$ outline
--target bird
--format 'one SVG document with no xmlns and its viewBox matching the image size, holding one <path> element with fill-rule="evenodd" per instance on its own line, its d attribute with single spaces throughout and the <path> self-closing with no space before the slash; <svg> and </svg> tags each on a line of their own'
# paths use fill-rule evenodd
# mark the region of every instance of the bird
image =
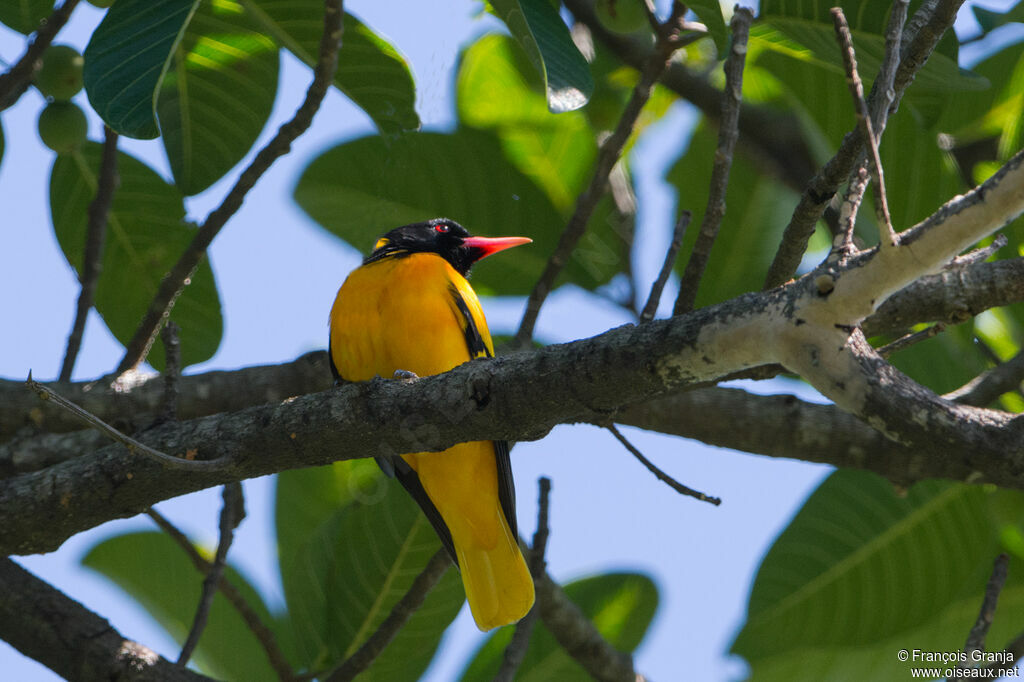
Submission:
<svg viewBox="0 0 1024 682">
<path fill-rule="evenodd" d="M 476 358 L 494 356 L 493 344 L 479 299 L 467 279 L 472 264 L 490 255 L 533 240 L 523 237 L 475 237 L 454 220 L 439 218 L 398 227 L 381 236 L 361 265 L 350 273 L 338 291 L 330 313 L 329 358 L 335 381 L 365 381 L 379 377 L 436 375 Z M 412 453 L 376 459 L 385 473 L 396 478 L 420 506 L 459 570 L 475 624 L 482 632 L 518 621 L 530 610 L 534 600 L 534 584 L 518 543 L 515 496 L 507 441 L 479 441 L 458 444 L 440 453 Z"/>
</svg>

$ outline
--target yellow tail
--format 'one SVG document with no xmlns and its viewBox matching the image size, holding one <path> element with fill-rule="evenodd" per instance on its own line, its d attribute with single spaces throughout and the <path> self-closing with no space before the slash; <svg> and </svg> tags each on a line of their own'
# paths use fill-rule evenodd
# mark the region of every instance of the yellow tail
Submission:
<svg viewBox="0 0 1024 682">
<path fill-rule="evenodd" d="M 498 515 L 503 533 L 499 534 L 496 545 L 489 548 L 482 547 L 467 537 L 462 543 L 459 538 L 454 539 L 464 587 L 474 620 L 480 630 L 485 631 L 518 621 L 528 612 L 534 602 L 534 585 L 523 556 L 503 514 L 499 511 Z"/>
</svg>

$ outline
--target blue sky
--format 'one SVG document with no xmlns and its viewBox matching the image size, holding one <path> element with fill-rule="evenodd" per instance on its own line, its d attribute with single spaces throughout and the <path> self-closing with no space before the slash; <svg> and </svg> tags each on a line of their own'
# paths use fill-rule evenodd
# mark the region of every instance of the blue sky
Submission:
<svg viewBox="0 0 1024 682">
<path fill-rule="evenodd" d="M 549 570 L 561 581 L 609 570 L 640 570 L 655 578 L 662 596 L 657 616 L 636 656 L 637 670 L 658 680 L 678 679 L 680 661 L 685 661 L 687 679 L 722 680 L 743 676 L 744 664 L 723 654 L 744 615 L 746 596 L 761 556 L 807 495 L 830 469 L 824 466 L 750 456 L 658 434 L 623 429 L 638 447 L 681 482 L 725 500 L 719 508 L 681 497 L 657 481 L 606 432 L 590 426 L 562 426 L 540 442 L 519 444 L 513 451 L 521 529 L 529 535 L 535 525 L 537 477 L 553 478 Z M 367 116 L 332 91 L 307 135 L 263 178 L 211 248 L 210 255 L 224 308 L 225 335 L 217 355 L 190 372 L 281 362 L 326 345 L 326 316 L 335 292 L 361 255 L 312 223 L 291 201 L 291 189 L 305 165 L 329 144 L 374 132 Z M 47 200 L 49 168 L 53 157 L 36 138 L 35 122 L 44 101 L 34 90 L 1 116 L 8 146 L 0 168 L 0 194 L 5 212 L 0 234 L 0 314 L 8 325 L 0 338 L 0 376 L 52 378 L 58 373 L 74 311 L 78 285 L 53 236 Z M 411 63 L 418 88 L 417 107 L 426 130 L 444 130 L 453 126 L 453 69 L 459 49 L 498 24 L 490 16 L 474 17 L 475 2 L 436 3 L 353 0 L 346 7 L 392 41 Z M 120 632 L 174 658 L 177 647 L 142 611 L 101 578 L 76 568 L 81 555 L 101 538 L 130 529 L 151 529 L 145 518 L 112 522 L 71 539 L 56 553 L 19 559 L 22 564 L 107 618 Z M 635 264 L 644 293 L 660 265 L 675 210 L 674 197 L 660 179 L 683 145 L 695 116 L 679 105 L 636 146 L 631 159 L 638 187 L 640 261 Z M 280 603 L 271 526 L 271 479 L 246 482 L 248 514 L 232 550 L 232 560 L 276 603 Z M 599 297 L 576 290 L 560 290 L 550 298 L 539 321 L 537 337 L 554 342 L 586 337 L 631 320 L 621 309 Z M 159 509 L 196 538 L 214 545 L 220 491 L 208 491 L 160 504 Z M 447 634 L 427 679 L 451 680 L 482 639 L 465 608 Z M 85 380 L 112 370 L 122 350 L 93 312 L 74 376 Z M 278 102 L 262 142 L 294 111 L 310 78 L 308 70 L 285 54 Z M 0 642 L 0 668 L 10 680 L 49 680 L 54 675 Z M 513 332 L 523 309 L 521 299 L 486 299 L 483 304 L 494 333 Z M 102 14 L 84 2 L 57 40 L 82 47 Z M 142 158 L 167 176 L 167 164 L 157 143 L 123 140 L 122 149 Z M 188 203 L 190 217 L 201 220 L 226 192 L 229 182 L 223 181 Z M 811 389 L 782 380 L 744 386 L 758 392 L 795 392 L 808 399 L 818 399 Z M 23 50 L 23 37 L 0 27 L 0 58 L 12 62 Z M 660 313 L 666 314 L 675 293 L 671 282 Z M 93 119 L 90 137 L 101 139 L 100 122 Z"/>
</svg>

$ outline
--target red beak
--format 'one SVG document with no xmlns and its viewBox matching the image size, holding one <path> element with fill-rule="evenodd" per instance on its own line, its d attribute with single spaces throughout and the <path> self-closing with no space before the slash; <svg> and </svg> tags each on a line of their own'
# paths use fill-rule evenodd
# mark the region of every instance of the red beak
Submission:
<svg viewBox="0 0 1024 682">
<path fill-rule="evenodd" d="M 473 236 L 463 239 L 463 245 L 477 249 L 480 253 L 476 260 L 481 259 L 493 254 L 512 247 L 524 244 L 531 243 L 533 239 L 522 237 L 509 237 L 491 238 L 485 237 Z"/>
</svg>

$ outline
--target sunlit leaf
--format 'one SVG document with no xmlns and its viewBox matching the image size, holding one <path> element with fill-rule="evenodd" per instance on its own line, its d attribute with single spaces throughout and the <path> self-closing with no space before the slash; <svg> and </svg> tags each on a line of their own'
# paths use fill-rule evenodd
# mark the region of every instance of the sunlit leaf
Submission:
<svg viewBox="0 0 1024 682">
<path fill-rule="evenodd" d="M 157 109 L 164 146 L 178 187 L 187 195 L 198 193 L 217 181 L 248 152 L 267 121 L 277 93 L 279 55 L 277 46 L 257 29 L 236 0 L 213 0 L 202 3 L 189 23 L 183 37 L 173 51 L 171 65 L 158 92 Z"/>
<path fill-rule="evenodd" d="M 395 48 L 352 14 L 346 13 L 344 17 L 342 42 L 334 84 L 358 106 L 364 110 L 383 133 L 394 133 L 419 128 L 419 119 L 415 109 L 415 87 L 409 66 Z M 264 33 L 308 65 L 313 66 L 317 62 L 323 29 L 324 3 L 320 0 L 238 0 L 252 19 L 261 27 Z"/>
<path fill-rule="evenodd" d="M 84 53 L 85 62 L 83 81 L 91 105 L 109 127 L 125 136 L 145 139 L 156 138 L 160 133 L 156 115 L 156 103 L 160 85 L 169 66 L 175 49 L 182 38 L 189 21 L 199 4 L 199 0 L 118 0 L 108 11 L 94 32 Z"/>
<path fill-rule="evenodd" d="M 523 47 L 531 62 L 544 79 L 548 109 L 556 114 L 577 109 L 585 105 L 593 89 L 593 83 L 588 64 L 574 44 L 567 28 L 556 10 L 548 0 L 489 0 L 498 17 L 503 20 L 513 36 Z"/>
</svg>

